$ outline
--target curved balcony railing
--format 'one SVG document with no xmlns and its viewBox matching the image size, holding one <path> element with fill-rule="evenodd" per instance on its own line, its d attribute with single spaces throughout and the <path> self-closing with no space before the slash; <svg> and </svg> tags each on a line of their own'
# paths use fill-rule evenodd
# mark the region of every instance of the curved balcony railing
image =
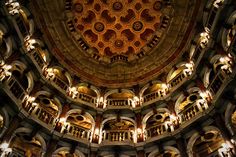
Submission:
<svg viewBox="0 0 236 157">
<path fill-rule="evenodd" d="M 77 99 L 87 102 L 92 104 L 96 104 L 97 102 L 97 101 L 96 97 L 91 96 L 87 94 L 82 93 L 78 93 L 78 95 Z"/>
<path fill-rule="evenodd" d="M 115 106 L 113 107 L 120 106 L 118 107 L 125 106 L 132 106 L 132 101 L 128 99 L 107 99 L 107 106 Z"/>
<path fill-rule="evenodd" d="M 160 98 L 164 97 L 166 93 L 160 90 L 156 91 L 155 91 L 151 93 L 147 94 L 143 96 L 143 101 L 144 103 L 155 100 L 159 100 Z"/>
<path fill-rule="evenodd" d="M 56 115 L 54 115 L 50 113 L 45 109 L 44 108 L 39 106 L 39 104 L 33 103 L 24 102 L 23 104 L 22 102 L 22 108 L 30 115 L 31 115 L 40 121 L 51 127 L 54 127 L 55 123 L 57 120 L 55 116 Z"/>
<path fill-rule="evenodd" d="M 65 129 L 66 130 L 67 130 L 66 134 L 69 135 L 70 135 L 79 139 L 81 139 L 88 140 L 89 142 L 91 135 L 91 131 L 89 130 L 87 130 L 83 128 L 76 125 L 70 123 L 70 124 L 67 125 Z"/>
<path fill-rule="evenodd" d="M 48 79 L 53 82 L 59 87 L 63 90 L 66 91 L 67 91 L 67 90 L 69 86 L 66 82 L 59 78 L 59 77 L 56 76 L 53 78 Z"/>
<path fill-rule="evenodd" d="M 46 62 L 44 60 L 42 56 L 41 56 L 39 51 L 41 51 L 37 48 L 35 49 L 31 52 L 30 53 L 34 60 L 37 64 L 41 71 L 46 65 Z"/>
<path fill-rule="evenodd" d="M 104 131 L 102 135 L 102 141 L 118 142 L 126 142 L 124 141 L 134 142 L 134 135 L 133 131 L 125 130 L 115 130 L 113 131 Z"/>
<path fill-rule="evenodd" d="M 46 110 L 42 108 L 37 108 L 35 112 L 35 114 L 38 118 L 38 119 L 47 124 L 52 125 L 53 125 L 56 119 L 54 116 L 55 115 L 53 115 Z"/>
<path fill-rule="evenodd" d="M 12 75 L 5 81 L 5 82 L 11 92 L 15 97 L 17 99 L 21 101 L 22 102 L 23 102 L 25 97 L 27 94 L 27 93 L 19 81 Z"/>
<path fill-rule="evenodd" d="M 182 122 L 185 122 L 190 120 L 201 112 L 202 112 L 208 108 L 208 104 L 205 102 L 204 101 L 206 100 L 202 100 L 201 98 L 202 102 L 197 102 L 200 101 L 200 100 L 195 101 L 193 104 L 191 104 L 185 109 L 179 113 L 179 115 L 181 119 Z"/>
<path fill-rule="evenodd" d="M 216 94 L 217 92 L 223 84 L 224 81 L 229 75 L 224 72 L 223 70 L 219 70 L 216 75 L 215 75 L 208 88 L 209 88 L 209 89 L 212 94 Z"/>
<path fill-rule="evenodd" d="M 164 123 L 150 127 L 147 129 L 146 128 L 146 132 L 147 138 L 150 138 L 161 135 L 167 132 L 171 132 L 171 130 L 169 126 L 164 124 Z"/>
<path fill-rule="evenodd" d="M 183 71 L 177 75 L 169 82 L 167 83 L 170 84 L 170 87 L 173 88 L 177 86 L 182 83 L 184 79 L 190 76 L 192 74 L 187 74 L 183 72 L 185 71 Z"/>
</svg>

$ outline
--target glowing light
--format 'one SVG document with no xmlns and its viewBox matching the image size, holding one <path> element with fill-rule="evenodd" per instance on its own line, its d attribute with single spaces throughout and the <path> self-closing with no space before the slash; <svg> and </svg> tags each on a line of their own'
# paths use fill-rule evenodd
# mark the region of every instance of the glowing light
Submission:
<svg viewBox="0 0 236 157">
<path fill-rule="evenodd" d="M 38 42 L 34 39 L 29 38 L 31 37 L 26 37 L 25 40 L 25 44 L 27 51 L 31 51 L 31 50 L 35 49 L 35 44 Z"/>
<path fill-rule="evenodd" d="M 230 156 L 232 155 L 232 146 L 228 144 L 226 144 L 230 142 L 228 141 L 225 142 L 227 143 L 223 143 L 221 144 L 221 148 L 218 149 L 218 152 L 221 157 L 225 157 L 225 155 Z"/>
<path fill-rule="evenodd" d="M 131 98 L 132 106 L 133 107 L 135 108 L 140 102 L 140 99 L 136 96 L 134 96 L 132 100 Z"/>
<path fill-rule="evenodd" d="M 44 70 L 47 72 L 46 77 L 48 79 L 53 79 L 56 75 L 54 71 L 54 70 L 55 69 L 49 68 Z"/>
<path fill-rule="evenodd" d="M 99 129 L 97 127 L 94 132 L 95 135 L 99 135 Z"/>
<path fill-rule="evenodd" d="M 76 87 L 69 87 L 69 95 L 74 99 L 77 97 L 78 93 L 78 91 Z"/>
<path fill-rule="evenodd" d="M 30 103 L 34 102 L 36 98 L 31 96 L 30 95 L 27 99 L 28 102 Z"/>
<path fill-rule="evenodd" d="M 212 96 L 211 92 L 208 90 L 204 91 L 199 93 L 200 97 L 202 97 L 204 99 L 211 98 Z"/>
<path fill-rule="evenodd" d="M 213 4 L 216 8 L 219 8 L 224 1 L 225 0 L 215 0 Z"/>
<path fill-rule="evenodd" d="M 137 128 L 137 133 L 138 135 L 142 134 L 142 129 L 141 128 Z"/>
<path fill-rule="evenodd" d="M 66 124 L 66 118 L 63 117 L 59 119 L 59 122 L 64 124 L 65 122 Z"/>
<path fill-rule="evenodd" d="M 11 15 L 19 14 L 20 6 L 20 4 L 19 3 L 14 1 L 15 0 L 9 0 L 4 4 L 7 6 L 8 10 Z"/>
<path fill-rule="evenodd" d="M 9 147 L 9 143 L 4 142 L 0 145 L 0 149 L 4 150 L 8 148 Z"/>
<path fill-rule="evenodd" d="M 202 32 L 200 35 L 200 39 L 199 39 L 201 47 L 205 48 L 207 45 L 209 41 L 210 37 L 208 33 L 206 32 Z"/>
<path fill-rule="evenodd" d="M 1 68 L 2 70 L 0 74 L 0 80 L 3 81 L 6 77 L 11 76 L 12 73 L 8 70 L 12 69 L 12 66 L 10 65 L 4 64 Z"/>
<path fill-rule="evenodd" d="M 32 106 L 37 106 L 39 104 L 34 102 L 33 101 Z"/>
</svg>

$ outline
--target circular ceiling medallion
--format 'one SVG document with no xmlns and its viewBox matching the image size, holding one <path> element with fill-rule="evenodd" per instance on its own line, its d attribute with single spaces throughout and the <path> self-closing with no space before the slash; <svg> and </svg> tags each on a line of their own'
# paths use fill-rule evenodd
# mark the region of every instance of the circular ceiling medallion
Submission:
<svg viewBox="0 0 236 157">
<path fill-rule="evenodd" d="M 121 10 L 123 8 L 123 4 L 120 2 L 114 2 L 113 5 L 113 9 L 117 11 Z"/>
<path fill-rule="evenodd" d="M 96 22 L 98 23 L 95 23 L 94 28 L 95 26 L 95 30 L 99 31 L 97 32 L 102 32 L 104 29 L 104 24 L 100 22 Z"/>
</svg>

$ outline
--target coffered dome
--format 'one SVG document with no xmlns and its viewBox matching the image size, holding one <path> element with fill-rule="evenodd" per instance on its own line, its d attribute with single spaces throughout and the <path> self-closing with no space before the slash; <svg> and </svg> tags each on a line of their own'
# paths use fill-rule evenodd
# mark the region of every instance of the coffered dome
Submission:
<svg viewBox="0 0 236 157">
<path fill-rule="evenodd" d="M 236 0 L 230 0 L 29 0 L 6 0 L 0 2 L 0 131 L 0 157 L 17 157 L 203 157 L 231 157 L 236 156 L 236 52 Z"/>
<path fill-rule="evenodd" d="M 116 88 L 130 87 L 139 84 L 143 84 L 153 79 L 156 79 L 161 74 L 167 73 L 177 61 L 182 60 L 182 55 L 188 46 L 195 30 L 195 26 L 197 21 L 196 16 L 201 16 L 199 9 L 201 6 L 198 1 L 180 0 L 176 1 L 164 0 L 115 0 L 109 1 L 103 0 L 99 1 L 87 0 L 80 1 L 72 0 L 67 0 L 63 2 L 52 1 L 49 2 L 43 1 L 38 1 L 31 4 L 32 9 L 36 24 L 44 34 L 44 38 L 49 48 L 58 61 L 74 75 L 85 81 L 94 85 Z"/>
</svg>

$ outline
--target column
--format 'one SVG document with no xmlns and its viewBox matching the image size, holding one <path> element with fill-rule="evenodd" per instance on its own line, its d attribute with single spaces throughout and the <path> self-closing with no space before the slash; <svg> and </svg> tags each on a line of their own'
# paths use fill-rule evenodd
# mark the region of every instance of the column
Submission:
<svg viewBox="0 0 236 157">
<path fill-rule="evenodd" d="M 136 116 L 137 128 L 137 142 L 143 142 L 144 141 L 143 137 L 144 139 L 143 134 L 142 120 L 142 116 L 140 112 L 138 112 L 137 114 L 136 112 Z"/>
<path fill-rule="evenodd" d="M 99 136 L 100 132 L 98 131 L 100 131 L 100 127 L 102 118 L 102 115 L 100 114 L 98 114 L 96 115 L 95 126 L 92 138 L 92 142 L 94 143 L 98 143 L 99 141 Z"/>
<path fill-rule="evenodd" d="M 91 151 L 90 153 L 90 157 L 97 157 L 97 151 Z"/>
<path fill-rule="evenodd" d="M 220 113 L 216 113 L 214 116 L 216 126 L 217 126 L 220 131 L 222 136 L 226 141 L 230 142 L 233 147 L 233 154 L 236 155 L 236 147 L 235 145 L 231 143 L 231 136 L 229 131 L 228 131 L 224 121 L 222 118 Z"/>
<path fill-rule="evenodd" d="M 10 142 L 8 141 L 12 138 L 11 137 L 16 129 L 18 128 L 22 120 L 21 117 L 20 117 L 17 115 L 15 115 L 12 120 L 9 126 L 5 132 L 5 133 L 2 138 L 1 141 L 3 141 Z"/>
<path fill-rule="evenodd" d="M 45 156 L 46 157 L 52 156 L 53 152 L 55 151 L 57 146 L 58 140 L 54 139 L 50 139 L 50 140 L 47 145 Z"/>
<path fill-rule="evenodd" d="M 186 148 L 186 142 L 184 138 L 180 137 L 176 139 L 176 143 L 179 150 L 180 154 L 181 157 L 188 157 L 187 151 Z"/>
<path fill-rule="evenodd" d="M 70 110 L 70 105 L 68 104 L 64 104 L 66 105 L 63 105 L 61 113 L 59 117 L 60 118 L 64 118 L 69 110 Z M 59 132 L 61 132 L 61 131 L 63 124 L 58 121 L 60 120 L 56 120 L 55 130 Z"/>
<path fill-rule="evenodd" d="M 145 151 L 143 150 L 138 150 L 137 153 L 137 157 L 145 157 Z"/>
</svg>

